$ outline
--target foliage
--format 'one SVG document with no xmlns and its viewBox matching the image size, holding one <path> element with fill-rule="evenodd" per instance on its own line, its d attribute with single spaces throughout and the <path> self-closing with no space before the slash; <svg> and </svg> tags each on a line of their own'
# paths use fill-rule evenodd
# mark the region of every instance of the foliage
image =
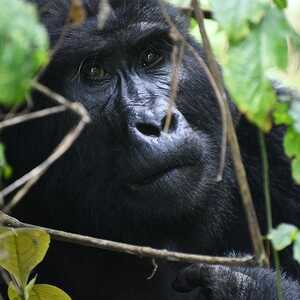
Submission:
<svg viewBox="0 0 300 300">
<path fill-rule="evenodd" d="M 287 7 L 287 0 L 274 0 L 274 2 L 277 6 L 278 8 L 283 9 Z"/>
<path fill-rule="evenodd" d="M 211 0 L 211 7 L 214 13 L 214 17 L 222 27 L 225 31 L 231 41 L 237 41 L 247 36 L 251 30 L 250 29 L 250 24 L 257 24 L 261 19 L 263 15 L 264 11 L 264 3 L 261 1 L 235 0 L 227 1 Z"/>
<path fill-rule="evenodd" d="M 43 259 L 48 249 L 50 241 L 50 237 L 46 232 L 36 229 L 9 229 L 1 226 L 0 231 L 0 252 L 2 256 L 0 260 L 0 266 L 8 272 L 12 279 L 8 290 L 9 300 L 70 300 L 69 296 L 59 289 L 53 286 L 47 285 L 35 284 L 36 280 L 36 276 L 29 282 L 29 277 L 32 271 Z"/>
<path fill-rule="evenodd" d="M 31 85 L 31 81 L 40 67 L 47 63 L 48 59 L 48 36 L 44 27 L 39 23 L 35 6 L 22 0 L 2 0 L 0 14 L 0 104 L 7 106 L 13 106 L 22 103 L 30 89 Z M 50 241 L 50 237 L 46 232 L 35 229 L 18 229 L 16 230 L 0 227 L 0 266 L 8 272 L 12 280 L 9 285 L 8 294 L 10 300 L 70 300 L 71 298 L 64 292 L 58 288 L 50 285 L 42 284 L 35 284 L 36 276 L 31 281 L 29 278 L 32 271 L 43 259 L 48 249 Z M 6 178 L 10 177 L 12 171 L 5 158 L 5 149 L 4 145 L 0 143 L 0 176 Z"/>
<path fill-rule="evenodd" d="M 273 0 L 273 4 L 270 0 L 210 0 L 205 3 L 213 12 L 214 20 L 206 20 L 205 25 L 218 60 L 223 66 L 225 80 L 231 94 L 240 111 L 251 121 L 264 131 L 269 131 L 273 125 L 285 125 L 287 129 L 284 139 L 284 148 L 287 155 L 292 161 L 292 173 L 296 182 L 300 184 L 300 35 L 300 3 L 295 0 L 290 0 L 286 15 L 283 10 L 287 5 L 287 0 Z M 269 233 L 268 239 L 272 241 L 275 250 L 281 250 L 293 244 L 294 258 L 300 263 L 300 232 L 298 228 L 289 224 L 281 224 Z M 191 33 L 199 38 L 197 22 L 191 21 Z"/>
<path fill-rule="evenodd" d="M 264 131 L 269 131 L 273 124 L 288 126 L 284 144 L 285 151 L 292 161 L 292 173 L 296 182 L 300 184 L 300 72 L 299 68 L 300 56 L 300 37 L 296 30 L 300 33 L 300 28 L 293 27 L 282 10 L 288 3 L 283 0 L 279 0 L 272 2 L 268 0 L 229 0 L 225 2 L 221 0 L 210 0 L 209 2 L 215 19 L 214 30 L 211 31 L 213 21 L 206 22 L 208 30 L 215 52 L 223 66 L 226 84 L 233 98 L 239 109 L 251 121 Z M 285 90 L 284 95 L 275 93 L 274 87 L 278 90 Z M 299 9 L 293 9 L 300 13 L 300 6 L 299 1 L 296 5 Z M 292 20 L 297 20 L 294 15 Z"/>
<path fill-rule="evenodd" d="M 260 0 L 249 1 L 245 0 L 229 0 L 225 3 L 221 0 L 211 0 L 211 7 L 219 27 L 226 35 L 226 39 L 223 39 L 223 47 L 226 51 L 217 50 L 216 54 L 222 53 L 223 57 L 224 75 L 226 83 L 234 100 L 242 113 L 246 115 L 248 119 L 254 123 L 264 131 L 269 131 L 274 123 L 278 125 L 285 125 L 287 129 L 284 139 L 284 148 L 286 153 L 292 160 L 292 173 L 296 182 L 300 183 L 300 91 L 299 69 L 293 69 L 293 64 L 299 66 L 300 37 L 288 21 L 282 10 L 287 6 L 287 2 L 283 0 L 274 0 L 275 6 L 270 1 Z M 271 231 L 268 236 L 276 250 L 282 250 L 293 243 L 294 258 L 300 263 L 300 235 L 297 227 L 287 224 L 280 224 L 277 228 Z M 278 90 L 275 94 L 274 86 Z M 278 83 L 283 81 L 283 85 Z"/>
<path fill-rule="evenodd" d="M 299 45 L 300 39 L 287 21 L 285 15 L 268 1 L 261 0 L 249 1 L 231 1 L 226 1 L 227 5 L 224 9 L 224 2 L 219 0 L 212 0 L 215 15 L 222 29 L 226 32 L 228 39 L 228 45 L 227 62 L 224 67 L 225 71 L 225 78 L 228 86 L 233 97 L 241 111 L 252 121 L 265 131 L 271 130 L 273 113 L 276 109 L 276 96 L 270 80 L 270 74 L 276 70 L 286 70 L 288 62 L 288 40 L 292 41 L 295 46 Z M 241 33 L 237 33 L 236 28 L 242 28 Z M 237 14 L 236 11 L 243 12 Z M 238 19 L 235 15 L 239 15 Z"/>
<path fill-rule="evenodd" d="M 7 162 L 5 155 L 5 147 L 1 142 L 0 144 L 0 178 L 4 177 L 6 179 L 10 177 L 12 173 L 12 169 L 10 165 Z"/>
<path fill-rule="evenodd" d="M 272 244 L 274 248 L 278 251 L 282 250 L 289 246 L 293 243 L 293 249 L 294 259 L 298 261 L 300 264 L 300 233 L 299 229 L 295 226 L 290 224 L 282 223 L 277 228 L 272 230 L 268 235 L 268 239 L 272 241 Z"/>
<path fill-rule="evenodd" d="M 47 62 L 47 58 L 48 40 L 46 31 L 43 26 L 39 24 L 35 8 L 32 4 L 19 0 L 1 0 L 0 21 L 0 103 L 7 106 L 10 106 L 21 103 L 24 99 L 30 88 L 30 83 L 32 78 L 38 69 L 40 67 Z"/>
</svg>

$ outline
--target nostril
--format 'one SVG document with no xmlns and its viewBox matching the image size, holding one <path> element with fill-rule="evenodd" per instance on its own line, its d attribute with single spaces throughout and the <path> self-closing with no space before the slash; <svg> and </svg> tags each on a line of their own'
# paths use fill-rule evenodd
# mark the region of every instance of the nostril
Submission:
<svg viewBox="0 0 300 300">
<path fill-rule="evenodd" d="M 137 130 L 144 135 L 149 136 L 159 137 L 161 132 L 160 130 L 161 129 L 156 126 L 152 124 L 146 123 L 137 123 L 136 126 Z"/>
<path fill-rule="evenodd" d="M 167 125 L 168 132 L 172 132 L 176 130 L 177 126 L 177 121 L 178 123 L 177 119 L 176 114 L 171 114 L 170 118 L 169 119 L 167 114 L 164 118 L 163 118 L 161 122 L 162 122 L 161 124 L 162 128 L 166 128 Z"/>
</svg>

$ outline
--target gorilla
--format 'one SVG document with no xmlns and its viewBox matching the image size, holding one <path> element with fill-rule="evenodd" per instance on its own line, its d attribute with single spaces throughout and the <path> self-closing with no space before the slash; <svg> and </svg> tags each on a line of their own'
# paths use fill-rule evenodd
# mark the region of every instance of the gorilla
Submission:
<svg viewBox="0 0 300 300">
<path fill-rule="evenodd" d="M 70 0 L 31 0 L 38 5 L 41 18 L 49 33 L 51 45 L 57 49 L 39 81 L 72 101 L 79 101 L 89 112 L 92 120 L 70 150 L 53 165 L 13 211 L 13 215 L 26 222 L 95 237 L 180 252 L 214 255 L 238 255 L 252 252 L 251 242 L 230 155 L 227 155 L 223 179 L 217 183 L 216 176 L 219 168 L 222 124 L 216 97 L 205 73 L 189 50 L 185 49 L 180 69 L 176 105 L 172 110 L 170 127 L 167 133 L 163 130 L 168 110 L 172 68 L 171 52 L 175 43 L 170 36 L 170 27 L 162 14 L 159 0 L 110 0 L 111 10 L 104 27 L 100 29 L 97 22 L 99 4 L 97 0 L 83 0 L 87 15 L 83 24 L 76 26 L 66 26 L 70 5 Z M 277 299 L 275 270 L 263 268 L 213 266 L 201 264 L 190 265 L 157 260 L 158 269 L 153 278 L 147 279 L 154 269 L 150 259 L 52 241 L 48 255 L 37 271 L 38 281 L 59 286 L 77 300 L 91 299 L 128 300 L 273 299 Z M 64 136 L 78 121 L 78 116 L 69 111 L 62 114 L 31 121 L 2 131 L 2 139 L 7 147 L 8 160 L 14 168 L 14 179 L 23 175 L 44 160 Z M 300 226 L 300 188 L 294 184 L 290 174 L 290 164 L 282 150 L 283 128 L 276 128 L 266 137 L 270 168 L 273 220 L 275 225 L 285 222 Z M 262 165 L 256 129 L 230 104 L 252 193 L 263 233 L 267 233 L 262 180 Z M 281 253 L 282 278 L 281 283 L 284 299 L 300 299 L 300 268 L 293 259 L 291 248 Z M 205 60 L 201 46 L 189 35 L 187 18 L 170 5 L 166 5 L 166 11 L 187 40 Z M 36 91 L 32 96 L 33 111 L 54 105 L 52 100 Z"/>
</svg>

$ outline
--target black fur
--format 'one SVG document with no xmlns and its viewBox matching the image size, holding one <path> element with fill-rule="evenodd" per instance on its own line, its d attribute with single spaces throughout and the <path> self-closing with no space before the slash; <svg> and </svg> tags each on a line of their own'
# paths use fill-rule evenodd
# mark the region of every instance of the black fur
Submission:
<svg viewBox="0 0 300 300">
<path fill-rule="evenodd" d="M 171 250 L 220 256 L 233 250 L 251 254 L 252 249 L 234 173 L 228 156 L 222 183 L 215 180 L 219 162 L 221 127 L 220 115 L 216 99 L 204 72 L 190 52 L 186 49 L 180 74 L 178 94 L 169 133 L 162 132 L 170 91 L 171 55 L 173 43 L 169 36 L 169 29 L 156 0 L 111 0 L 113 10 L 103 30 L 97 29 L 98 1 L 84 1 L 88 14 L 86 22 L 78 27 L 68 27 L 63 33 L 63 39 L 59 39 L 68 15 L 69 0 L 37 0 L 42 20 L 48 28 L 52 46 L 60 40 L 59 48 L 40 81 L 70 100 L 81 102 L 90 113 L 92 121 L 69 152 L 60 158 L 13 212 L 23 221 L 101 238 Z M 75 300 L 92 299 L 130 300 L 145 299 L 183 299 L 275 299 L 274 276 L 273 271 L 262 269 L 239 269 L 244 275 L 242 284 L 236 276 L 236 270 L 227 268 L 220 271 L 214 267 L 193 266 L 183 271 L 174 285 L 175 289 L 187 292 L 183 295 L 172 288 L 172 283 L 185 265 L 158 261 L 159 268 L 153 279 L 147 280 L 153 268 L 150 260 L 71 245 L 52 241 L 49 254 L 38 270 L 40 282 L 48 282 L 63 287 Z M 45 159 L 70 128 L 79 120 L 73 113 L 67 113 L 27 123 L 5 131 L 2 137 L 7 146 L 8 160 L 13 165 L 15 179 Z M 290 175 L 289 163 L 282 152 L 282 129 L 275 129 L 268 137 L 268 144 L 274 223 L 287 222 L 300 226 L 299 188 L 294 185 Z M 231 105 L 248 177 L 263 230 L 266 234 L 261 162 L 256 130 Z M 109 72 L 108 79 L 93 84 L 80 74 L 84 61 L 92 55 Z M 186 38 L 203 57 L 202 49 L 188 34 L 186 19 L 169 5 L 167 11 Z M 140 58 L 142 52 L 149 48 L 159 52 L 164 59 L 151 68 L 142 68 Z M 299 277 L 299 268 L 288 249 L 281 257 L 282 266 L 289 276 Z M 282 279 L 286 299 L 300 299 L 299 285 L 291 279 Z M 33 94 L 35 110 L 52 105 L 52 101 L 39 94 Z"/>
</svg>

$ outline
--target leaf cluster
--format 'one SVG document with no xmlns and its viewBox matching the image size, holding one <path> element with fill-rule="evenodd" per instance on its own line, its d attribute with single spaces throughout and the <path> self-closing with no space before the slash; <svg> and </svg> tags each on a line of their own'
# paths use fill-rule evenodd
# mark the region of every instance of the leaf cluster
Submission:
<svg viewBox="0 0 300 300">
<path fill-rule="evenodd" d="M 274 248 L 278 251 L 282 250 L 289 246 L 293 243 L 293 251 L 294 259 L 298 261 L 300 264 L 300 233 L 299 229 L 295 226 L 290 224 L 282 223 L 277 228 L 272 230 L 268 235 L 268 239 L 272 241 L 272 244 Z"/>
<path fill-rule="evenodd" d="M 28 279 L 33 269 L 42 261 L 45 256 L 49 246 L 50 240 L 48 233 L 40 230 L 27 228 L 21 229 L 11 229 L 3 227 L 0 227 L 0 266 L 8 272 L 12 280 L 9 285 L 8 290 L 8 295 L 10 300 L 71 300 L 71 298 L 64 292 L 58 288 L 47 284 L 36 284 L 37 277 L 35 277 L 31 280 Z"/>
<path fill-rule="evenodd" d="M 39 23 L 37 13 L 35 7 L 27 2 L 20 0 L 1 0 L 0 21 L 0 103 L 6 106 L 12 106 L 21 103 L 25 99 L 30 87 L 31 80 L 39 68 L 47 62 L 48 58 L 48 36 L 44 27 Z"/>
</svg>

